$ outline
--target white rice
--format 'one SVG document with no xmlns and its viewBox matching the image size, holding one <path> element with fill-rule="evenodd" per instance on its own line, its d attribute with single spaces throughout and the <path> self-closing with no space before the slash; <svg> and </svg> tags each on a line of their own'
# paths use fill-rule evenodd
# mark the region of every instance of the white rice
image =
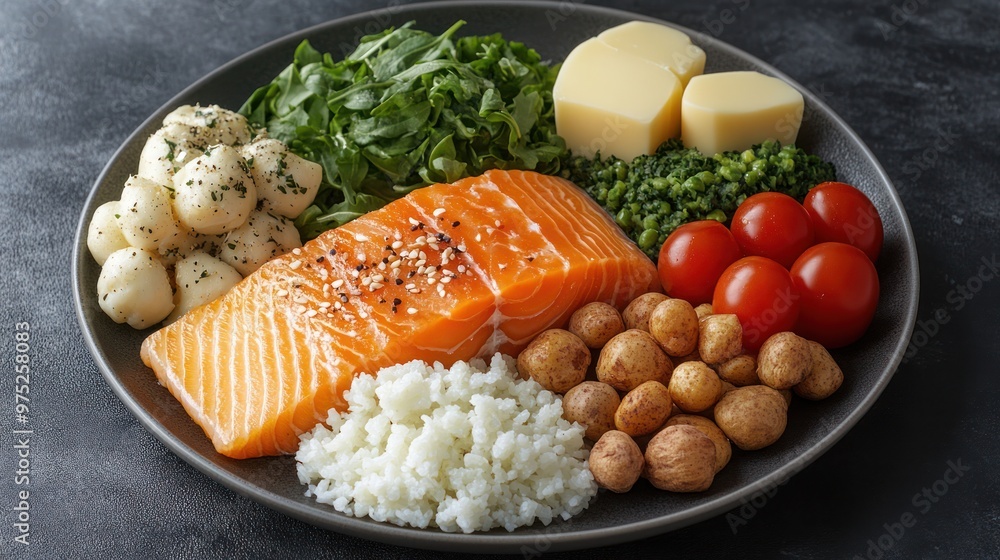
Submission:
<svg viewBox="0 0 1000 560">
<path fill-rule="evenodd" d="M 567 519 L 585 509 L 598 490 L 586 462 L 589 454 L 583 439 L 584 427 L 563 419 L 561 398 L 532 381 L 518 380 L 513 358 L 496 354 L 487 368 L 483 360 L 456 363 L 451 369 L 416 361 L 383 369 L 376 376 L 360 375 L 345 395 L 350 409 L 346 414 L 330 410 L 328 428 L 322 425 L 303 435 L 297 456 L 299 481 L 308 485 L 307 494 L 345 514 L 416 527 L 437 527 L 444 531 L 468 533 L 502 527 L 510 531 L 538 520 L 547 525 L 557 517 Z"/>
</svg>

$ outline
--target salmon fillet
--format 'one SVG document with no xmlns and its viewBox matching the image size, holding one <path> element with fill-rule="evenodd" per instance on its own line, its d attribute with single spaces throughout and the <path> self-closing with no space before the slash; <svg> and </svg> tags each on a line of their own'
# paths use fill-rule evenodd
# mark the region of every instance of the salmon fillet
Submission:
<svg viewBox="0 0 1000 560">
<path fill-rule="evenodd" d="M 296 452 L 299 435 L 325 420 L 330 408 L 346 409 L 343 395 L 355 375 L 415 359 L 451 363 L 501 352 L 515 354 L 542 330 L 565 325 L 572 311 L 591 301 L 604 301 L 621 308 L 637 295 L 660 288 L 655 266 L 586 194 L 568 181 L 531 172 L 495 171 L 454 183 L 429 186 L 318 237 L 301 248 L 270 261 L 217 300 L 193 310 L 174 323 L 150 335 L 142 344 L 141 358 L 206 433 L 219 453 L 238 459 Z"/>
</svg>

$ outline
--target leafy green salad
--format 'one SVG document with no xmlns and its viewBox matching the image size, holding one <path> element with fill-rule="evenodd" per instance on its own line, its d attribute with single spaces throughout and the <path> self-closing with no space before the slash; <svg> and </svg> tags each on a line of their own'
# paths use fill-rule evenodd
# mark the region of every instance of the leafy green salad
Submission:
<svg viewBox="0 0 1000 560">
<path fill-rule="evenodd" d="M 267 128 L 269 136 L 287 144 L 293 152 L 323 166 L 323 180 L 315 202 L 295 222 L 305 240 L 383 206 L 418 187 L 474 176 L 492 168 L 533 170 L 543 173 L 556 174 L 567 153 L 563 139 L 556 134 L 552 90 L 559 66 L 542 63 L 540 54 L 520 43 L 504 40 L 499 34 L 452 38 L 464 22 L 460 20 L 439 36 L 411 28 L 413 23 L 362 38 L 356 50 L 339 62 L 303 41 L 295 51 L 293 62 L 269 84 L 255 91 L 240 110 L 254 126 Z"/>
</svg>

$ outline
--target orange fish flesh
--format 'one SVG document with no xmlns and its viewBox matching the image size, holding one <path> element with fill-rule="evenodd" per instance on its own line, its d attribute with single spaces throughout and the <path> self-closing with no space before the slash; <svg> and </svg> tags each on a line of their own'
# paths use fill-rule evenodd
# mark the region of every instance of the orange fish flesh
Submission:
<svg viewBox="0 0 1000 560">
<path fill-rule="evenodd" d="M 356 375 L 416 359 L 448 364 L 501 352 L 516 355 L 538 332 L 565 325 L 572 311 L 591 301 L 605 301 L 620 308 L 642 293 L 659 289 L 656 267 L 582 190 L 566 180 L 530 172 L 496 170 L 455 183 L 428 186 L 322 235 L 299 249 L 270 261 L 214 302 L 202 306 L 149 336 L 142 345 L 141 357 L 212 441 L 218 452 L 235 459 L 295 453 L 299 435 L 325 420 L 330 408 L 345 410 L 343 395 Z"/>
</svg>

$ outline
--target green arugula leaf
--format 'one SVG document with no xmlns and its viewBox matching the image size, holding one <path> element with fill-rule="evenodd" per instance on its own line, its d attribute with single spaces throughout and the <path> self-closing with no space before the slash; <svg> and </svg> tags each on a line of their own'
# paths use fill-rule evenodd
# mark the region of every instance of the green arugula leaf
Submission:
<svg viewBox="0 0 1000 560">
<path fill-rule="evenodd" d="M 557 173 L 568 154 L 563 139 L 556 134 L 552 90 L 559 66 L 543 63 L 539 54 L 521 43 L 505 41 L 500 34 L 454 38 L 465 22 L 459 20 L 438 36 L 413 28 L 413 22 L 361 38 L 359 46 L 342 61 L 321 53 L 304 40 L 296 49 L 291 63 L 270 83 L 253 92 L 240 110 L 255 127 L 266 128 L 269 135 L 286 143 L 294 153 L 320 164 L 324 175 L 315 203 L 294 222 L 307 240 L 428 184 L 454 181 L 492 169 L 531 169 L 545 173 Z"/>
</svg>

